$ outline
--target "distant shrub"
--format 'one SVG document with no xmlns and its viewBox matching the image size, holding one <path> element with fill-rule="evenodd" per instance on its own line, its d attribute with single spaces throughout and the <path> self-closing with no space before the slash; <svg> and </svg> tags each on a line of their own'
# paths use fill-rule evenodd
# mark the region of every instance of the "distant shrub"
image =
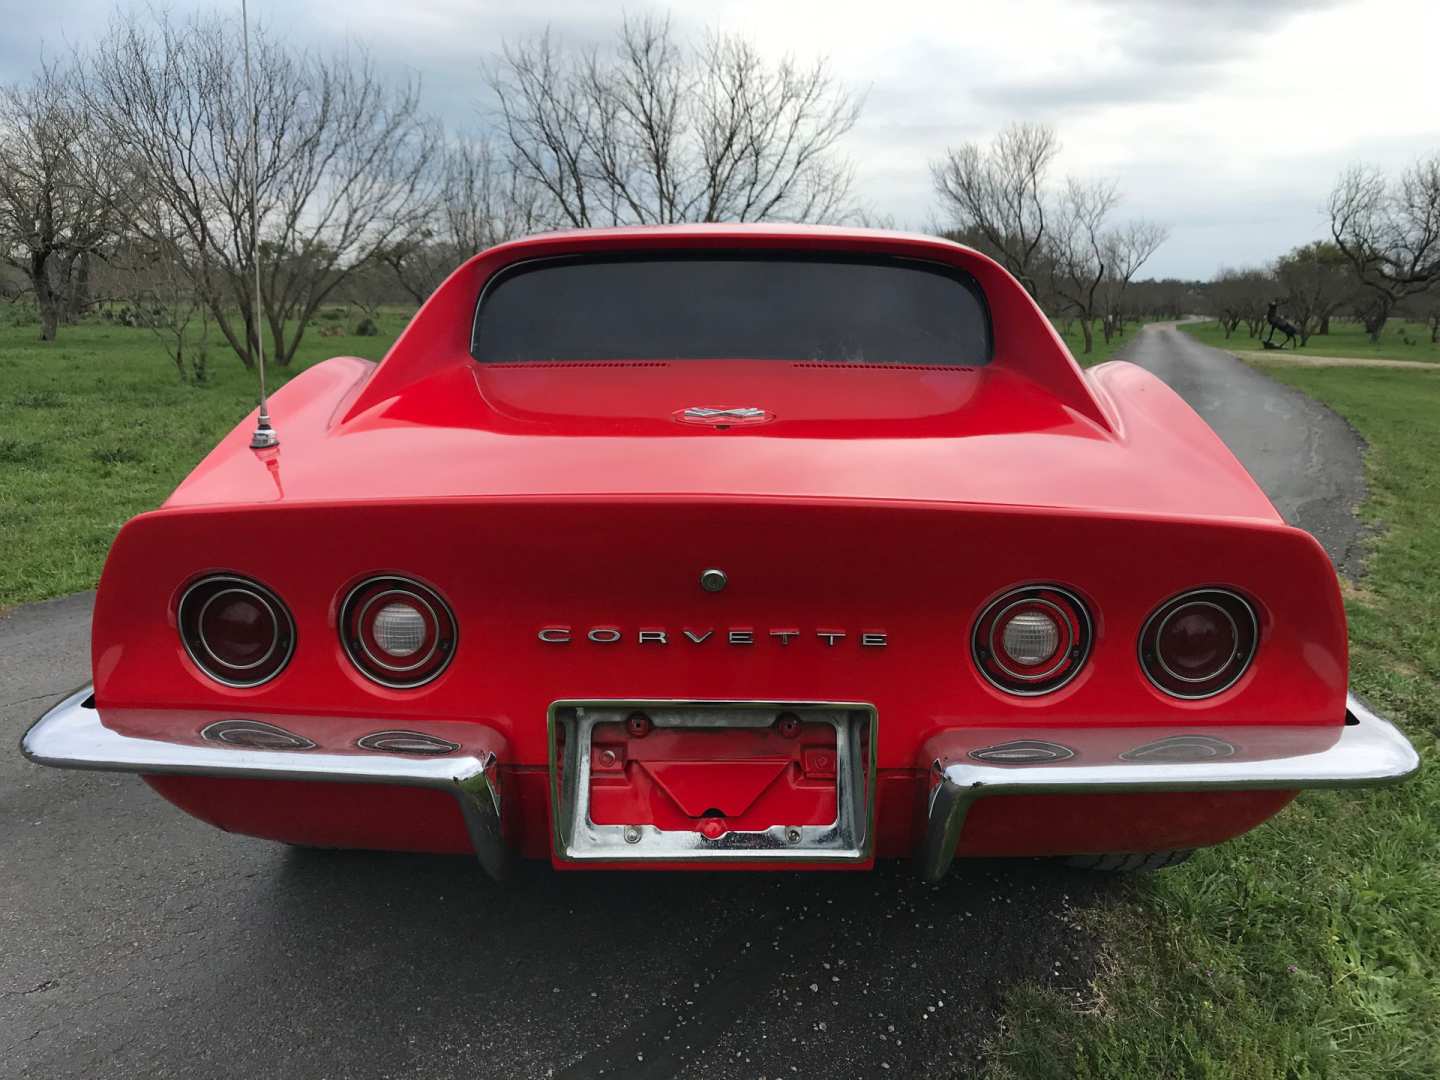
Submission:
<svg viewBox="0 0 1440 1080">
<path fill-rule="evenodd" d="M 320 315 L 321 319 L 328 322 L 334 322 L 344 320 L 347 314 L 346 309 L 342 308 L 331 308 L 323 311 Z"/>
<path fill-rule="evenodd" d="M 378 326 L 372 318 L 366 317 L 361 320 L 356 326 L 353 332 L 355 336 L 377 336 L 379 332 Z"/>
<path fill-rule="evenodd" d="M 318 336 L 323 337 L 333 337 L 344 336 L 345 330 L 342 326 L 331 325 L 329 326 L 321 327 L 318 332 Z"/>
</svg>

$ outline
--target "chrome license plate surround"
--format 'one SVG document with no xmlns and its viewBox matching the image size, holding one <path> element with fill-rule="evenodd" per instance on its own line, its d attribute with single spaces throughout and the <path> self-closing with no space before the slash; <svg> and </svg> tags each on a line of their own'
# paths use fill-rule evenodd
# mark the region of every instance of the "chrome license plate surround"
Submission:
<svg viewBox="0 0 1440 1080">
<path fill-rule="evenodd" d="M 570 862 L 813 862 L 831 864 L 868 863 L 873 857 L 875 805 L 877 712 L 872 704 L 843 702 L 639 699 L 627 700 L 558 700 L 547 710 L 554 851 L 558 860 Z M 596 724 L 623 722 L 632 712 L 643 711 L 656 727 L 719 727 L 756 728 L 771 725 L 781 712 L 793 712 L 803 721 L 830 723 L 836 732 L 836 819 L 825 825 L 776 825 L 757 831 L 729 831 L 714 840 L 692 830 L 667 830 L 648 824 L 596 824 L 590 819 L 591 737 Z"/>
</svg>

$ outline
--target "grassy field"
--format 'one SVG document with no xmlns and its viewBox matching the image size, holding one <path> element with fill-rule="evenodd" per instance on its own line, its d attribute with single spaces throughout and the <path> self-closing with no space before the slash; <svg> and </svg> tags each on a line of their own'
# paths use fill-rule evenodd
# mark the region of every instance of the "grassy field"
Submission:
<svg viewBox="0 0 1440 1080">
<path fill-rule="evenodd" d="M 0 607 L 93 587 L 114 534 L 128 517 L 158 505 L 216 442 L 256 405 L 256 379 L 227 347 L 212 348 L 209 380 L 203 387 L 183 384 L 150 331 L 96 322 L 61 328 L 56 342 L 40 343 L 36 325 L 14 325 L 13 317 L 0 325 L 0 551 Z M 312 328 L 290 369 L 269 368 L 272 389 L 311 363 L 338 354 L 379 359 L 408 320 L 399 313 L 381 315 L 378 337 L 322 337 Z"/>
<path fill-rule="evenodd" d="M 1348 793 L 1307 793 L 1271 823 L 1237 841 L 1202 853 L 1186 865 L 1128 883 L 1121 900 L 1097 916 L 1098 929 L 1111 946 L 1087 1010 L 1040 991 L 1019 992 L 1008 1002 L 1007 1041 L 993 1055 L 998 1076 L 1062 1078 L 1432 1078 L 1440 1076 L 1440 770 L 1434 768 L 1440 725 L 1440 513 L 1440 374 L 1399 370 L 1275 368 L 1269 373 L 1325 402 L 1352 422 L 1369 442 L 1367 468 L 1370 496 L 1362 514 L 1378 528 L 1366 574 L 1346 591 L 1352 642 L 1351 686 L 1405 728 L 1431 767 L 1401 787 Z"/>
<path fill-rule="evenodd" d="M 1371 343 L 1362 325 L 1351 321 L 1333 320 L 1330 334 L 1311 336 L 1305 347 L 1293 351 L 1301 355 L 1408 360 L 1440 363 L 1440 344 L 1431 343 L 1429 328 L 1419 323 L 1391 320 L 1386 326 L 1379 343 Z M 1234 351 L 1260 351 L 1263 347 L 1258 338 L 1251 338 L 1243 324 L 1234 331 L 1229 339 L 1225 338 L 1223 328 L 1216 322 L 1183 324 L 1181 328 L 1207 345 Z"/>
</svg>

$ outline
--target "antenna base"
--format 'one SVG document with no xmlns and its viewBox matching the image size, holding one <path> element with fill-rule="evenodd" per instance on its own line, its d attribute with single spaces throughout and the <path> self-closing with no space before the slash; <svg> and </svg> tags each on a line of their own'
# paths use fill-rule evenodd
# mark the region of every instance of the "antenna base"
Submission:
<svg viewBox="0 0 1440 1080">
<path fill-rule="evenodd" d="M 251 436 L 250 449 L 266 449 L 275 447 L 279 445 L 279 435 L 270 427 L 258 427 Z"/>
</svg>

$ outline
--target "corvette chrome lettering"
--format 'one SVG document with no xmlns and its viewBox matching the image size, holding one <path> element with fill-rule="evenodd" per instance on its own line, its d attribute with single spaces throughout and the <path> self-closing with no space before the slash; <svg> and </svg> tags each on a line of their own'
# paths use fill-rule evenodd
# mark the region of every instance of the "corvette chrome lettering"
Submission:
<svg viewBox="0 0 1440 1080">
<path fill-rule="evenodd" d="M 716 627 L 701 629 L 685 627 L 676 635 L 669 628 L 651 626 L 630 630 L 615 626 L 579 628 L 559 624 L 541 627 L 536 634 L 540 642 L 553 645 L 567 645 L 579 641 L 602 645 L 616 645 L 628 642 L 648 646 L 668 646 L 674 644 L 704 645 L 717 635 Z M 883 630 L 865 630 L 855 634 L 845 630 L 826 628 L 806 631 L 796 627 L 781 627 L 762 630 L 751 627 L 730 627 L 719 630 L 721 640 L 733 647 L 752 647 L 767 641 L 783 647 L 791 647 L 793 643 L 810 640 L 832 649 L 853 641 L 864 648 L 882 648 L 888 646 L 888 632 Z"/>
</svg>

